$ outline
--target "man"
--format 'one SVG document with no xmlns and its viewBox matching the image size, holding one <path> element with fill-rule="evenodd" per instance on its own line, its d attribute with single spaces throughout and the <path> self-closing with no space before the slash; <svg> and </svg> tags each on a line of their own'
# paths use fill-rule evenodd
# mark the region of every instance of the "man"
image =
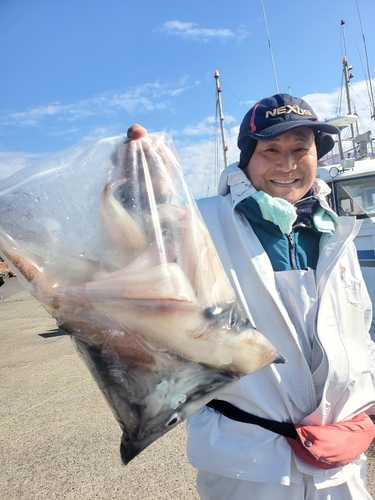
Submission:
<svg viewBox="0 0 375 500">
<path fill-rule="evenodd" d="M 371 304 L 360 270 L 353 241 L 361 223 L 353 218 L 339 218 L 330 209 L 324 197 L 329 193 L 328 186 L 316 179 L 317 161 L 333 148 L 334 142 L 331 135 L 340 132 L 335 127 L 320 122 L 306 101 L 284 94 L 279 94 L 260 101 L 246 114 L 240 128 L 238 143 L 241 152 L 239 164 L 230 165 L 221 176 L 218 196 L 200 200 L 198 204 L 235 291 L 242 298 L 257 327 L 288 360 L 284 365 L 272 365 L 242 379 L 221 393 L 219 401 L 215 400 L 188 420 L 188 458 L 198 470 L 197 489 L 202 500 L 237 500 L 254 499 L 363 500 L 371 498 L 365 488 L 366 458 L 361 452 L 348 465 L 325 469 L 310 464 L 295 453 L 283 434 L 246 421 L 242 415 L 261 417 L 274 426 L 280 423 L 300 423 L 320 427 L 350 419 L 363 411 L 372 412 L 375 401 L 375 349 L 368 333 L 372 317 Z M 128 132 L 129 137 L 138 138 L 145 134 L 142 129 L 134 125 Z M 221 409 L 230 402 L 231 413 Z M 350 433 L 356 442 L 360 434 Z"/>
<path fill-rule="evenodd" d="M 368 334 L 371 321 L 371 304 L 361 274 L 353 241 L 361 223 L 353 218 L 337 218 L 324 200 L 330 189 L 316 178 L 317 161 L 333 148 L 334 142 L 330 134 L 338 134 L 338 129 L 319 121 L 311 107 L 304 101 L 285 94 L 279 94 L 260 101 L 246 114 L 240 128 L 238 143 L 241 152 L 239 165 L 231 165 L 222 173 L 218 197 L 199 201 L 199 206 L 226 269 L 237 277 L 233 285 L 244 297 L 257 327 L 288 360 L 285 365 L 273 365 L 244 378 L 219 395 L 221 399 L 250 414 L 276 422 L 289 422 L 322 426 L 349 419 L 365 410 L 369 411 L 375 400 L 374 382 L 375 362 L 374 346 Z M 213 408 L 205 407 L 188 421 L 188 457 L 198 471 L 197 488 L 202 499 L 229 500 L 257 499 L 362 500 L 370 497 L 365 487 L 366 459 L 363 454 L 346 466 L 323 470 L 308 463 L 295 455 L 284 436 L 253 424 L 236 421 L 222 414 Z"/>
</svg>

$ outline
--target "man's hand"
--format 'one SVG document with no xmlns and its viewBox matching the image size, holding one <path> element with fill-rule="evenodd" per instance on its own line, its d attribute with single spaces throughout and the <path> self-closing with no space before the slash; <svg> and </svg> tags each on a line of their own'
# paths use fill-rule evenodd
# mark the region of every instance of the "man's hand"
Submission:
<svg viewBox="0 0 375 500">
<path fill-rule="evenodd" d="M 147 135 L 147 131 L 145 128 L 138 124 L 134 124 L 128 129 L 127 133 L 127 137 L 131 139 L 139 139 L 146 136 Z"/>
</svg>

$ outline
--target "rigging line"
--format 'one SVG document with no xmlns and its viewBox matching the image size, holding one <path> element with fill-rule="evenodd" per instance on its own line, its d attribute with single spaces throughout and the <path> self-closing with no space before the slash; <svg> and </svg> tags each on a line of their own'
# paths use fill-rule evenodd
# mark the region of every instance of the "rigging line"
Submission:
<svg viewBox="0 0 375 500">
<path fill-rule="evenodd" d="M 368 101 L 368 104 L 365 103 L 362 98 L 357 95 L 364 105 L 366 107 L 364 108 L 369 110 L 371 119 L 374 120 L 375 108 L 375 104 L 373 100 L 372 89 L 372 82 L 370 77 L 366 76 L 366 71 L 364 67 L 362 57 L 358 46 L 357 46 L 359 58 L 360 59 L 363 73 L 365 75 L 366 81 L 366 85 Z"/>
<path fill-rule="evenodd" d="M 341 82 L 339 88 L 340 89 L 337 95 L 336 111 L 337 115 L 337 116 L 341 115 L 343 107 L 342 101 L 343 99 L 343 91 L 344 79 L 344 75 L 342 72 L 341 78 Z"/>
<path fill-rule="evenodd" d="M 234 141 L 233 136 L 231 133 L 230 129 L 229 129 L 227 120 L 225 120 L 224 125 L 225 129 L 227 133 L 227 137 L 229 137 L 229 142 L 232 148 L 232 151 L 236 151 L 237 145 L 236 140 L 234 144 Z M 220 85 L 225 87 L 243 106 L 246 110 L 248 110 L 248 106 L 246 106 L 244 100 L 239 98 L 230 90 L 228 86 L 226 86 L 223 82 L 221 78 L 220 81 Z M 226 114 L 224 111 L 224 105 L 222 104 L 223 111 L 223 115 L 226 116 Z"/>
<path fill-rule="evenodd" d="M 344 46 L 344 55 L 347 59 L 347 51 L 346 38 L 345 29 L 344 24 L 345 26 L 345 21 L 342 20 L 341 22 L 342 32 L 342 38 Z"/>
<path fill-rule="evenodd" d="M 204 173 L 204 178 L 201 187 L 200 197 L 202 197 L 204 193 L 203 193 L 206 186 L 207 186 L 207 191 L 206 195 L 208 195 L 210 188 L 210 184 L 211 178 L 210 180 L 209 174 L 216 166 L 215 158 L 216 152 L 215 153 L 216 145 L 217 125 L 216 120 L 213 125 L 212 133 L 210 142 L 209 155 L 209 159 L 206 164 L 205 172 Z M 212 160 L 214 157 L 214 161 Z"/>
<path fill-rule="evenodd" d="M 367 77 L 369 82 L 370 94 L 369 98 L 372 109 L 371 110 L 371 117 L 374 121 L 375 119 L 375 101 L 372 83 L 371 78 L 371 74 L 370 70 L 369 63 L 367 48 L 363 26 L 360 12 L 358 2 L 358 0 L 356 0 L 357 10 L 361 28 L 364 47 L 365 56 L 367 69 Z"/>
<path fill-rule="evenodd" d="M 221 78 L 220 81 L 221 85 L 222 85 L 238 100 L 247 110 L 247 108 L 243 99 L 242 97 L 241 99 L 236 96 L 229 88 L 229 87 L 226 86 L 225 83 L 224 84 Z"/>
<path fill-rule="evenodd" d="M 208 172 L 211 166 L 210 164 L 211 160 L 209 160 L 206 165 L 205 171 L 204 174 L 203 182 L 202 182 L 200 194 L 199 198 L 201 198 L 203 195 L 203 191 L 206 184 L 206 182 L 208 186 L 209 184 L 207 181 Z M 211 159 L 211 151 L 209 154 Z"/>
<path fill-rule="evenodd" d="M 218 187 L 217 186 L 216 178 L 217 167 L 219 160 L 219 154 L 218 150 L 219 146 L 218 137 L 218 130 L 219 126 L 218 121 L 218 104 L 216 101 L 216 109 L 214 121 L 212 127 L 212 133 L 210 142 L 209 155 L 209 159 L 206 166 L 203 183 L 202 182 L 201 188 L 200 197 L 202 197 L 204 193 L 205 188 L 207 188 L 206 196 L 209 196 L 210 188 L 212 184 L 212 175 L 213 179 L 214 188 Z"/>
<path fill-rule="evenodd" d="M 210 142 L 209 155 L 209 159 L 206 164 L 206 170 L 205 168 L 204 179 L 201 188 L 200 197 L 204 196 L 204 191 L 207 186 L 206 196 L 208 196 L 210 191 L 210 187 L 212 183 L 212 171 L 214 178 L 214 188 L 217 188 L 216 176 L 216 172 L 218 168 L 219 156 L 219 150 L 218 152 L 219 144 L 218 140 L 219 118 L 219 109 L 217 96 L 217 92 L 215 89 L 215 115 L 214 120 L 212 126 L 212 132 Z"/>
<path fill-rule="evenodd" d="M 63 390 L 56 394 L 24 410 L 10 418 L 4 421 L 0 422 L 0 426 L 4 425 L 14 420 L 23 415 L 36 408 L 41 406 L 65 393 L 66 393 L 87 382 L 93 379 L 89 377 L 80 382 L 64 390 Z"/>
<path fill-rule="evenodd" d="M 360 101 L 363 105 L 362 109 L 361 107 L 360 110 L 361 111 L 365 110 L 363 109 L 368 109 L 368 103 L 365 102 L 358 93 L 354 90 L 353 86 L 350 86 L 350 89 L 353 94 L 357 97 L 357 101 L 356 102 Z"/>
<path fill-rule="evenodd" d="M 349 83 L 352 76 L 348 71 L 353 68 L 348 65 L 347 50 L 346 46 L 345 25 L 345 21 L 341 19 L 341 24 L 344 43 L 345 49 L 345 55 L 342 60 L 343 66 L 343 72 L 345 76 L 344 81 L 345 79 L 345 87 L 346 91 L 345 91 L 347 102 L 347 106 L 348 114 L 352 114 L 352 96 L 350 91 L 350 87 Z M 350 125 L 351 135 L 353 143 L 353 150 L 355 150 L 354 133 L 354 127 L 352 123 Z"/>
<path fill-rule="evenodd" d="M 231 134 L 231 130 L 226 126 L 227 137 L 229 137 L 229 139 L 228 141 L 230 145 L 232 153 L 233 151 L 234 153 L 237 149 L 237 138 L 234 138 L 232 132 Z"/>
<path fill-rule="evenodd" d="M 357 48 L 361 64 L 363 73 L 365 75 L 368 98 L 370 106 L 370 113 L 373 113 L 372 108 L 373 108 L 371 92 L 371 83 L 369 78 L 367 74 L 366 73 L 366 69 L 365 69 L 361 53 L 357 44 Z"/>
<path fill-rule="evenodd" d="M 215 145 L 215 188 L 217 188 L 218 184 L 220 165 L 220 160 L 221 154 L 220 156 L 221 149 L 220 145 L 219 128 L 219 121 L 221 127 L 221 122 L 219 114 L 219 103 L 217 100 L 216 109 L 216 124 Z"/>
<path fill-rule="evenodd" d="M 341 75 L 339 87 L 338 86 L 339 91 L 337 92 L 336 101 L 336 116 L 339 116 L 341 111 L 341 106 L 343 87 L 343 82 L 344 76 L 342 71 Z M 341 36 L 340 39 L 341 41 Z"/>
<path fill-rule="evenodd" d="M 237 144 L 236 142 L 234 146 L 233 140 L 233 136 L 230 129 L 228 125 L 228 122 L 225 118 L 224 122 L 224 126 L 226 133 L 226 142 L 229 143 L 232 149 L 232 151 L 235 151 L 237 146 Z M 222 112 L 224 117 L 226 116 L 226 112 L 224 110 L 224 106 L 222 103 Z M 222 83 L 221 81 L 220 79 L 220 83 Z M 219 175 L 221 172 L 220 170 Z M 244 105 L 243 101 L 242 102 Z M 224 167 L 225 169 L 225 164 Z"/>
<path fill-rule="evenodd" d="M 274 76 L 276 88 L 277 93 L 279 93 L 279 89 L 278 84 L 276 70 L 275 65 L 272 48 L 270 37 L 267 20 L 263 0 L 261 0 L 264 18 L 266 29 L 268 39 L 268 43 L 270 51 L 271 58 Z"/>
<path fill-rule="evenodd" d="M 227 150 L 233 151 L 232 152 L 235 156 L 237 151 L 238 154 L 237 143 L 237 137 L 233 135 L 232 130 L 228 127 L 228 123 L 226 121 L 225 123 L 225 128 L 226 132 L 227 142 L 230 146 L 231 147 Z M 238 161 L 239 159 L 237 156 L 235 161 Z M 233 161 L 233 157 L 232 155 L 232 159 Z"/>
</svg>

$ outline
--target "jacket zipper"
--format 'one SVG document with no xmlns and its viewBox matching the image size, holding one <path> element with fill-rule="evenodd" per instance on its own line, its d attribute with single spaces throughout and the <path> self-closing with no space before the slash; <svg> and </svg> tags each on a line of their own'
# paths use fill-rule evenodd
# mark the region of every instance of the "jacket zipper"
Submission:
<svg viewBox="0 0 375 500">
<path fill-rule="evenodd" d="M 308 362 L 292 331 L 289 326 L 286 318 L 283 312 L 279 307 L 276 301 L 273 296 L 269 291 L 261 275 L 250 257 L 250 261 L 255 271 L 264 287 L 268 292 L 284 320 L 285 323 L 292 337 L 306 364 L 309 375 L 313 393 L 314 405 L 315 410 L 318 406 L 317 401 L 317 397 L 315 384 L 311 370 Z M 245 249 L 246 253 L 248 253 L 246 246 L 243 240 L 239 230 L 237 226 L 235 215 L 235 206 L 243 199 L 240 199 L 232 208 L 232 218 L 239 238 L 242 244 Z M 294 247 L 294 243 L 292 239 L 293 248 Z M 290 242 L 289 237 L 290 235 L 288 235 L 288 239 Z M 295 255 L 294 257 L 294 263 L 295 261 Z"/>
<path fill-rule="evenodd" d="M 292 270 L 298 270 L 298 268 L 296 260 L 295 249 L 295 245 L 292 232 L 290 234 L 286 235 L 288 240 L 289 246 L 289 253 L 291 265 Z"/>
</svg>

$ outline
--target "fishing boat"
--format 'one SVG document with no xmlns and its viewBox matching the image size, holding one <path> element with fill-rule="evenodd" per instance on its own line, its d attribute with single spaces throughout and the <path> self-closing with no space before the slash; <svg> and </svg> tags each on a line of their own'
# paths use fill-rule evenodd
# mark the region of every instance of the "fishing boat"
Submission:
<svg viewBox="0 0 375 500">
<path fill-rule="evenodd" d="M 347 114 L 330 119 L 328 123 L 337 126 L 340 130 L 337 142 L 338 157 L 326 158 L 325 164 L 319 163 L 316 176 L 328 183 L 331 189 L 331 193 L 328 201 L 335 212 L 340 216 L 354 216 L 363 221 L 360 230 L 355 239 L 355 243 L 362 272 L 374 307 L 371 330 L 370 331 L 371 336 L 375 341 L 375 158 L 370 129 L 362 132 L 356 126 L 358 122 L 358 115 L 352 112 L 350 88 L 349 84 L 352 77 L 346 55 L 342 60 L 346 99 L 347 103 Z M 369 107 L 371 119 L 375 120 L 375 104 L 369 67 L 368 68 Z M 349 136 L 345 139 L 350 148 L 343 149 L 344 142 L 342 134 L 349 129 Z M 365 50 L 367 62 L 368 65 L 367 50 Z M 342 28 L 346 22 L 341 21 Z"/>
<path fill-rule="evenodd" d="M 359 159 L 355 156 L 341 158 L 337 163 L 319 166 L 317 170 L 317 177 L 327 182 L 331 189 L 329 200 L 331 206 L 339 216 L 354 216 L 362 221 L 361 229 L 355 239 L 355 243 L 361 268 L 372 302 L 375 306 L 375 159 L 367 151 L 370 141 L 370 134 L 362 134 L 354 139 L 359 145 Z M 348 116 L 343 116 L 328 121 L 343 129 L 348 120 Z M 371 330 L 371 336 L 375 341 L 375 307 L 374 307 Z"/>
</svg>

